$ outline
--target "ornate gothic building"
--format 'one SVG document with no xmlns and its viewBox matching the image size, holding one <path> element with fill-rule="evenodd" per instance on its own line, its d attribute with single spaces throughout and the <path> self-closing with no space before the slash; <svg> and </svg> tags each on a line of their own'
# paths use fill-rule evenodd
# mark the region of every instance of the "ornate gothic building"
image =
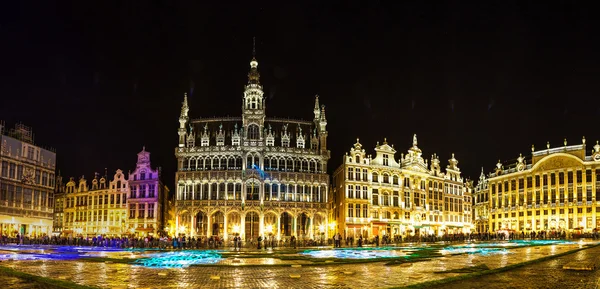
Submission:
<svg viewBox="0 0 600 289">
<path fill-rule="evenodd" d="M 326 172 L 330 153 L 327 149 L 327 137 L 325 107 L 319 105 L 318 95 L 315 100 L 314 119 L 310 121 L 266 117 L 265 102 L 263 88 L 259 81 L 258 63 L 254 57 L 250 63 L 250 70 L 243 97 L 242 116 L 235 117 L 189 119 L 187 96 L 185 96 L 179 120 L 179 146 L 175 149 L 178 165 L 176 176 L 176 233 L 191 236 L 220 236 L 226 239 L 238 233 L 244 240 L 255 240 L 258 236 L 278 238 L 295 235 L 299 238 L 309 238 L 326 237 L 327 209 L 329 177 Z"/>
<path fill-rule="evenodd" d="M 373 158 L 365 152 L 358 140 L 344 157 L 342 164 L 334 173 L 333 182 L 336 201 L 332 208 L 338 224 L 337 229 L 344 236 L 357 238 L 361 235 L 365 237 L 379 236 L 440 235 L 447 233 L 469 233 L 471 229 L 471 202 L 472 184 L 463 179 L 456 159 L 452 156 L 446 169 L 442 172 L 439 158 L 435 153 L 431 156 L 431 165 L 422 156 L 422 151 L 417 145 L 417 138 L 414 134 L 412 147 L 397 160 L 395 156 L 396 150 L 385 141 L 375 147 L 376 156 Z"/>
</svg>

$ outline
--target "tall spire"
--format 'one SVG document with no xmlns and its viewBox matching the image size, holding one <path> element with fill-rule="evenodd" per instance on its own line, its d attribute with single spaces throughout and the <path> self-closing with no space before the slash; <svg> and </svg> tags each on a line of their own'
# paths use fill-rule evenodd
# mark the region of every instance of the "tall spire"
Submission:
<svg viewBox="0 0 600 289">
<path fill-rule="evenodd" d="M 251 69 L 248 75 L 248 84 L 251 85 L 253 84 L 260 85 L 259 79 L 260 75 L 259 75 L 257 67 L 258 67 L 258 63 L 256 59 L 255 36 L 253 39 L 253 53 L 252 51 L 253 56 L 251 61 L 250 64 Z"/>
<path fill-rule="evenodd" d="M 320 118 L 320 110 L 319 101 L 319 97 L 317 94 L 315 97 L 315 101 L 314 112 L 314 116 L 315 120 L 319 120 Z"/>
<path fill-rule="evenodd" d="M 181 113 L 180 117 L 183 118 L 187 117 L 188 116 L 189 106 L 188 107 L 187 93 L 184 93 L 184 101 L 182 103 Z"/>
</svg>

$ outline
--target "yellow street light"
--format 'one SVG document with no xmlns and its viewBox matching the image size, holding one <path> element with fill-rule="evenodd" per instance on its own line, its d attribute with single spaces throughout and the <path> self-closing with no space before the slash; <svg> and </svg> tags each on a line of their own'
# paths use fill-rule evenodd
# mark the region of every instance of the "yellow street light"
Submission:
<svg viewBox="0 0 600 289">
<path fill-rule="evenodd" d="M 273 226 L 271 225 L 267 225 L 266 228 L 266 232 L 268 233 L 272 233 L 273 231 Z"/>
</svg>

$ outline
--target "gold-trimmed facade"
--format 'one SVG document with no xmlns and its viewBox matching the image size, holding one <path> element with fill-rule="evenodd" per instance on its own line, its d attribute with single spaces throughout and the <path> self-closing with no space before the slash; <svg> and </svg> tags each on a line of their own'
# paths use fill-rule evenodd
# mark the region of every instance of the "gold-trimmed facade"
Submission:
<svg viewBox="0 0 600 289">
<path fill-rule="evenodd" d="M 481 232 L 485 232 L 484 220 L 487 220 L 487 232 L 496 232 L 501 231 L 523 233 L 546 231 L 547 232 L 588 233 L 600 227 L 600 210 L 597 201 L 600 197 L 600 145 L 596 143 L 590 156 L 586 154 L 585 137 L 581 144 L 568 146 L 566 139 L 562 147 L 551 148 L 548 143 L 545 149 L 536 151 L 533 146 L 531 156 L 527 158 L 520 156 L 515 162 L 508 164 L 498 162 L 494 172 L 480 178 L 475 195 L 481 196 L 478 202 L 476 197 L 475 213 L 477 221 L 477 209 L 479 208 L 481 224 L 476 228 Z M 483 214 L 483 206 L 488 206 L 487 215 Z"/>
<path fill-rule="evenodd" d="M 439 157 L 434 154 L 431 159 L 431 165 L 423 159 L 421 150 L 417 146 L 417 138 L 414 134 L 413 145 L 405 156 L 403 153 L 398 161 L 394 157 L 396 150 L 385 141 L 375 147 L 376 154 L 374 158 L 367 154 L 358 140 L 344 157 L 342 165 L 334 172 L 333 182 L 336 201 L 332 208 L 336 217 L 339 230 L 343 236 L 356 239 L 360 236 L 368 238 L 378 235 L 398 236 L 433 235 L 440 236 L 445 234 L 464 233 L 471 233 L 471 202 L 472 184 L 464 180 L 458 167 L 458 163 L 453 154 L 444 173 L 441 170 Z"/>
</svg>

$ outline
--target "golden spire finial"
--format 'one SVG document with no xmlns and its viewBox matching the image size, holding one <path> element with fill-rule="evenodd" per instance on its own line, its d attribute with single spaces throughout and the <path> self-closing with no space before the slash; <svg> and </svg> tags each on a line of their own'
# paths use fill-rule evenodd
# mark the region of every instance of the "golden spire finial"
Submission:
<svg viewBox="0 0 600 289">
<path fill-rule="evenodd" d="M 532 143 L 531 150 L 533 153 L 535 151 L 535 147 Z"/>
<path fill-rule="evenodd" d="M 564 146 L 567 146 L 567 140 L 565 137 L 564 142 Z"/>
<path fill-rule="evenodd" d="M 550 147 L 549 141 L 547 141 L 547 149 L 551 148 Z"/>
<path fill-rule="evenodd" d="M 582 139 L 582 144 L 585 144 L 586 142 L 585 136 L 583 136 Z"/>
</svg>

